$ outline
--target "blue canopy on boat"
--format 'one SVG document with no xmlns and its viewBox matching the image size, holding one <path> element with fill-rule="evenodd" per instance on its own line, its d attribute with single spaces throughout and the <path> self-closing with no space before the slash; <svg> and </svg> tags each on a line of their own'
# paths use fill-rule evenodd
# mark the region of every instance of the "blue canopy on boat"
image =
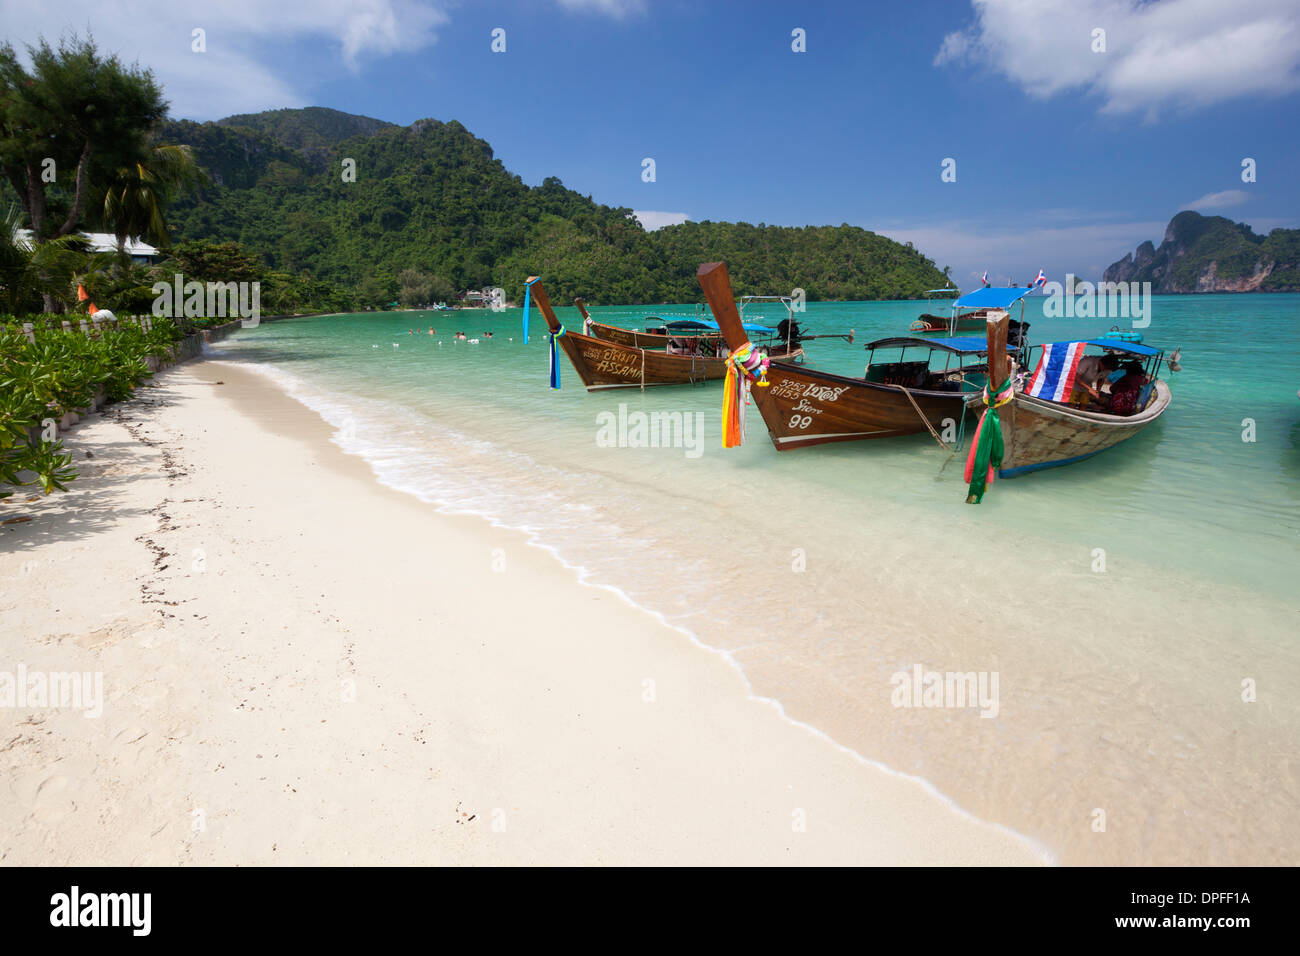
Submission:
<svg viewBox="0 0 1300 956">
<path fill-rule="evenodd" d="M 988 351 L 986 338 L 978 336 L 965 336 L 963 337 L 935 338 L 921 337 L 894 337 L 873 341 L 864 347 L 869 350 L 893 347 L 903 348 L 910 347 L 924 347 L 935 348 L 957 354 L 984 354 Z M 1007 350 L 1014 353 L 1018 347 L 1008 345 Z"/>
<path fill-rule="evenodd" d="M 665 322 L 665 328 L 674 331 L 703 330 L 716 331 L 721 332 L 720 327 L 714 320 L 684 319 Z M 776 334 L 776 329 L 757 324 L 741 322 L 745 331 L 772 335 Z"/>
<path fill-rule="evenodd" d="M 1150 357 L 1160 354 L 1161 350 L 1136 342 L 1126 342 L 1116 339 L 1097 339 L 1095 340 L 1087 340 L 1085 344 L 1093 345 L 1114 351 Z"/>
<path fill-rule="evenodd" d="M 1001 309 L 1006 308 L 1033 291 L 1033 287 L 985 287 L 963 295 L 953 304 L 957 308 L 988 308 Z"/>
</svg>

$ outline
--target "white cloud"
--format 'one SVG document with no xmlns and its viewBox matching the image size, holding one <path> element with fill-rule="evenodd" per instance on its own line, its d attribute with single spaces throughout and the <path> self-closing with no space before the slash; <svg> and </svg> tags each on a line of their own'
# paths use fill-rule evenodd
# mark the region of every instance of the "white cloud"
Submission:
<svg viewBox="0 0 1300 956">
<path fill-rule="evenodd" d="M 1080 89 L 1100 96 L 1104 113 L 1124 114 L 1142 111 L 1151 119 L 1162 108 L 1195 108 L 1242 97 L 1282 95 L 1300 89 L 1300 5 L 1293 0 L 1253 0 L 1249 3 L 1226 3 L 1219 0 L 1016 0 L 973 0 L 976 22 L 967 29 L 946 35 L 935 58 L 935 65 L 974 63 L 1002 73 L 1032 97 L 1045 99 L 1067 90 Z M 1093 52 L 1095 29 L 1105 29 L 1105 52 Z"/>
<path fill-rule="evenodd" d="M 646 13 L 646 0 L 558 0 L 559 5 L 567 10 L 574 12 L 591 12 L 610 16 L 616 19 L 622 19 L 630 15 Z"/>
<path fill-rule="evenodd" d="M 1206 209 L 1220 209 L 1242 204 L 1249 199 L 1249 194 L 1244 190 L 1234 189 L 1219 192 L 1209 193 L 1181 207 L 1183 209 L 1201 210 Z"/>
<path fill-rule="evenodd" d="M 1164 232 L 1167 222 L 1131 222 L 1011 229 L 997 223 L 962 221 L 913 227 L 876 228 L 879 233 L 900 242 L 910 242 L 940 268 L 951 265 L 954 282 L 964 290 L 977 284 L 984 269 L 989 269 L 990 281 L 996 284 L 1013 281 L 1023 285 L 1042 267 L 1050 280 L 1062 281 L 1067 270 L 1084 278 L 1101 279 L 1100 271 L 1148 238 L 1158 243 Z"/>
<path fill-rule="evenodd" d="M 665 226 L 680 224 L 689 220 L 689 215 L 685 213 L 656 211 L 634 211 L 633 214 L 647 231 L 654 231 Z"/>
<path fill-rule="evenodd" d="M 66 34 L 91 32 L 100 50 L 152 69 L 165 88 L 173 116 L 204 119 L 271 108 L 306 105 L 310 100 L 267 53 L 273 44 L 294 41 L 318 41 L 348 69 L 356 72 L 366 58 L 419 50 L 436 42 L 436 29 L 449 22 L 441 4 L 411 0 L 314 0 L 310 3 L 267 3 L 262 0 L 228 0 L 218 6 L 204 0 L 172 0 L 150 8 L 146 17 L 129 0 L 63 0 L 57 5 L 36 5 L 20 0 L 0 0 L 0 20 L 4 25 L 4 38 L 20 49 L 42 36 L 53 43 Z M 191 50 L 191 33 L 197 27 L 206 30 L 206 53 Z"/>
</svg>

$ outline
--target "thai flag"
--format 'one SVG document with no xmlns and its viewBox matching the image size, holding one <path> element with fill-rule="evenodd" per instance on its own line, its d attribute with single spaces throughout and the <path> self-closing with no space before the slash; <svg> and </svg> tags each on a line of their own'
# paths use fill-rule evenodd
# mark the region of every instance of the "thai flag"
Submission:
<svg viewBox="0 0 1300 956">
<path fill-rule="evenodd" d="M 989 287 L 988 273 L 987 268 L 983 274 L 982 278 L 982 282 L 985 287 Z"/>
<path fill-rule="evenodd" d="M 1047 280 L 1044 272 L 1041 268 L 1035 280 L 1031 284 L 1031 288 L 1037 286 L 1041 286 L 1045 284 Z"/>
<path fill-rule="evenodd" d="M 1044 344 L 1040 360 L 1025 392 L 1030 396 L 1056 402 L 1067 401 L 1072 392 L 1078 364 L 1087 343 L 1079 342 Z"/>
</svg>

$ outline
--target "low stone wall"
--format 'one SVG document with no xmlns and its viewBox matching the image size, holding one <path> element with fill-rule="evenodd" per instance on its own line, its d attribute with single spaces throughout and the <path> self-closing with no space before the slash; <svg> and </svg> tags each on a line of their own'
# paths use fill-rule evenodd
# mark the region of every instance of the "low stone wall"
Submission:
<svg viewBox="0 0 1300 956">
<path fill-rule="evenodd" d="M 144 362 L 151 373 L 188 360 L 201 356 L 203 344 L 223 339 L 241 326 L 241 322 L 237 320 L 196 332 L 186 336 L 172 347 L 170 357 L 160 360 L 155 356 L 146 356 Z M 101 386 L 96 391 L 90 407 L 77 409 L 64 414 L 58 421 L 58 431 L 62 433 L 88 415 L 101 409 L 107 403 L 107 395 Z M 39 440 L 41 429 L 34 426 L 28 428 L 29 436 L 34 440 Z"/>
</svg>

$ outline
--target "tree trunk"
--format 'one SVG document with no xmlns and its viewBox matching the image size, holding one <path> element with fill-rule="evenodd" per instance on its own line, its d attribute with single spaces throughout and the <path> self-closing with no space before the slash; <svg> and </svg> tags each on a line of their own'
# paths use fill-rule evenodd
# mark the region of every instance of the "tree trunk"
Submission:
<svg viewBox="0 0 1300 956">
<path fill-rule="evenodd" d="M 91 149 L 91 142 L 87 137 L 78 163 L 75 184 L 74 202 L 67 219 L 55 234 L 54 238 L 62 237 L 73 231 L 83 212 L 86 198 L 88 166 Z"/>
<path fill-rule="evenodd" d="M 45 190 L 35 167 L 28 163 L 26 167 L 27 182 L 26 195 L 26 203 L 28 215 L 31 223 L 34 244 L 43 241 L 42 231 L 45 214 Z"/>
</svg>

